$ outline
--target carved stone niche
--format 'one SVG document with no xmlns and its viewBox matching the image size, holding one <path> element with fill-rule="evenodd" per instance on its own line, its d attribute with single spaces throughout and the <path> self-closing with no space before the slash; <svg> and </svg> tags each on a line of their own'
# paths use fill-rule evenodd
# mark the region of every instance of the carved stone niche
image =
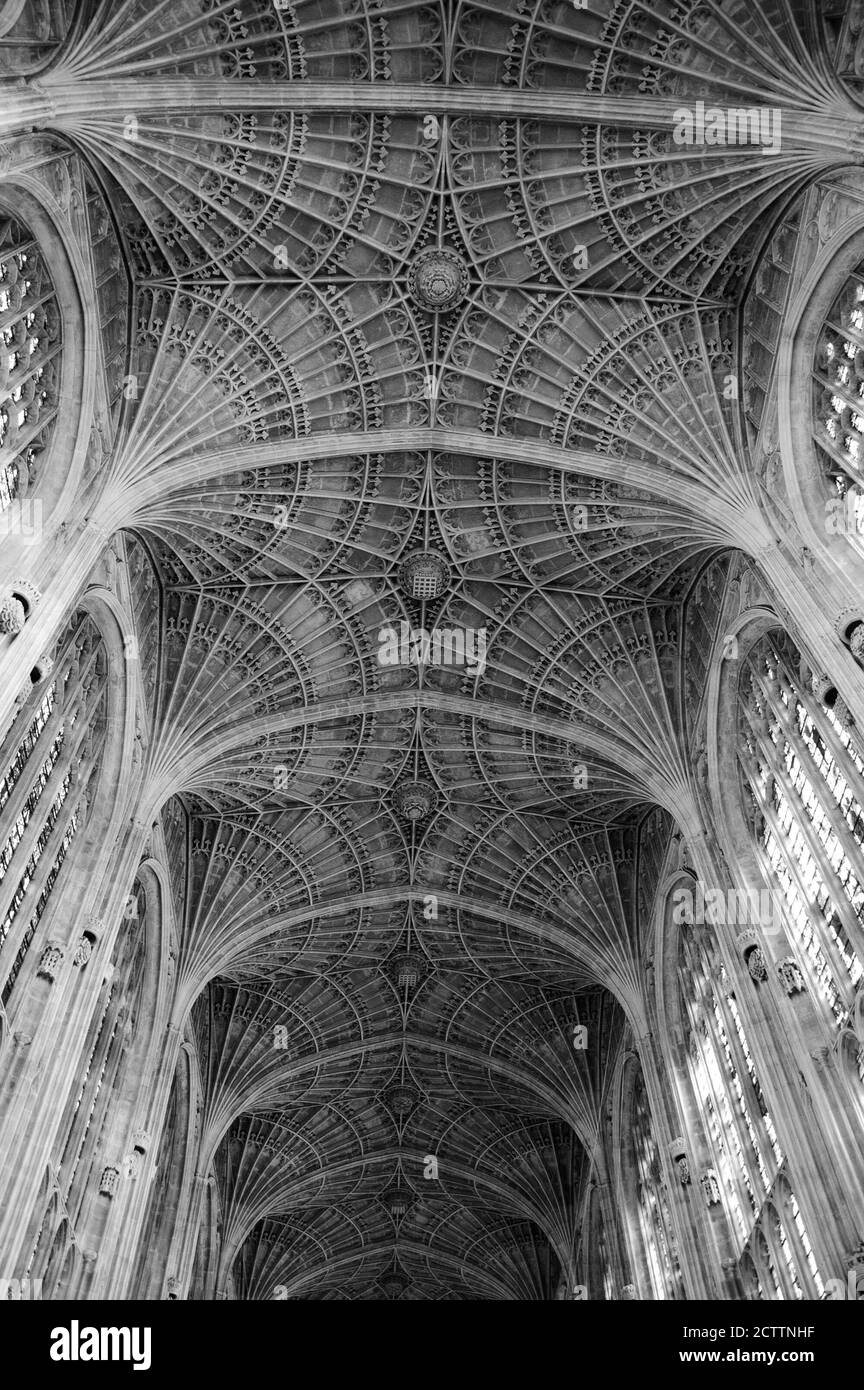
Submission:
<svg viewBox="0 0 864 1390">
<path fill-rule="evenodd" d="M 16 635 L 21 631 L 41 596 L 40 591 L 28 581 L 15 577 L 0 593 L 0 634 Z"/>
<path fill-rule="evenodd" d="M 685 1141 L 682 1136 L 678 1136 L 671 1141 L 668 1150 L 676 1169 L 681 1186 L 688 1186 L 691 1181 L 689 1165 L 686 1155 L 686 1148 Z"/>
<path fill-rule="evenodd" d="M 691 869 L 688 845 L 679 831 L 671 836 L 670 847 L 670 872 L 677 872 Z"/>
<path fill-rule="evenodd" d="M 708 1169 L 700 1176 L 700 1185 L 707 1204 L 710 1207 L 720 1204 L 721 1199 L 721 1192 L 719 1182 L 716 1173 L 713 1169 Z"/>
<path fill-rule="evenodd" d="M 96 941 L 96 935 L 91 931 L 85 930 L 77 943 L 73 957 L 73 966 L 77 968 L 81 968 L 87 964 L 91 958 L 93 947 Z"/>
<path fill-rule="evenodd" d="M 132 1149 L 124 1158 L 124 1170 L 127 1177 L 135 1180 L 143 1171 L 145 1156 L 151 1141 L 151 1136 L 149 1132 L 142 1130 L 136 1130 L 132 1136 Z"/>
<path fill-rule="evenodd" d="M 25 618 L 23 605 L 10 593 L 5 593 L 0 600 L 0 634 L 15 635 L 23 629 Z"/>
<path fill-rule="evenodd" d="M 46 653 L 41 656 L 34 667 L 32 668 L 30 677 L 32 685 L 36 685 L 41 683 L 47 679 L 53 669 L 54 663 L 52 655 Z"/>
<path fill-rule="evenodd" d="M 805 982 L 802 972 L 793 957 L 785 957 L 776 967 L 778 976 L 788 997 L 805 990 Z"/>
<path fill-rule="evenodd" d="M 79 940 L 73 956 L 73 966 L 79 968 L 87 964 L 92 953 L 92 939 L 85 934 Z"/>
<path fill-rule="evenodd" d="M 832 709 L 838 697 L 836 686 L 829 676 L 824 673 L 814 673 L 811 678 L 811 688 L 816 699 L 827 708 Z"/>
<path fill-rule="evenodd" d="M 751 928 L 738 934 L 736 938 L 736 944 L 747 966 L 748 971 L 755 983 L 764 983 L 768 978 L 768 969 L 764 954 L 758 943 L 758 937 Z"/>
<path fill-rule="evenodd" d="M 137 1150 L 134 1149 L 123 1157 L 123 1168 L 124 1176 L 132 1180 L 137 1179 L 141 1172 L 142 1154 Z"/>
<path fill-rule="evenodd" d="M 841 609 L 835 618 L 834 627 L 837 634 L 844 643 L 848 644 L 856 658 L 861 661 L 861 655 L 864 650 L 864 610 L 854 605 L 849 605 Z"/>
<path fill-rule="evenodd" d="M 42 953 L 37 972 L 38 976 L 45 978 L 53 983 L 55 979 L 64 955 L 64 951 L 60 944 L 52 941 L 47 943 Z"/>
<path fill-rule="evenodd" d="M 115 1195 L 119 1183 L 120 1173 L 119 1168 L 113 1165 L 109 1165 L 104 1168 L 101 1176 L 99 1189 L 100 1195 L 111 1197 Z"/>
</svg>

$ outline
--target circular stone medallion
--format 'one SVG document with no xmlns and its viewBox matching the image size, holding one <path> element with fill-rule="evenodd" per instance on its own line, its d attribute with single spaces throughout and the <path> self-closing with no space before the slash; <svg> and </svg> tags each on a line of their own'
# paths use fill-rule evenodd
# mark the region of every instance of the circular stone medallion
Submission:
<svg viewBox="0 0 864 1390">
<path fill-rule="evenodd" d="M 405 593 L 414 600 L 435 600 L 443 594 L 450 578 L 450 571 L 446 559 L 437 552 L 414 550 L 404 557 L 398 569 L 398 582 Z"/>
<path fill-rule="evenodd" d="M 407 282 L 409 294 L 421 308 L 431 311 L 445 312 L 455 307 L 465 296 L 468 286 L 468 270 L 462 257 L 456 252 L 448 248 L 430 247 L 419 252 L 408 270 Z"/>
<path fill-rule="evenodd" d="M 412 783 L 404 783 L 397 787 L 394 793 L 394 802 L 397 812 L 411 823 L 426 819 L 435 808 L 438 798 L 436 788 L 424 780 L 418 780 Z"/>
</svg>

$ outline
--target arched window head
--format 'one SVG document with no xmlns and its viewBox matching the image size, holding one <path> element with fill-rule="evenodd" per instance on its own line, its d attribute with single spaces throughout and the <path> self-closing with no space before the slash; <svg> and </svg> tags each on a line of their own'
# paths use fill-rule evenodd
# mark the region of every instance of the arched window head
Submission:
<svg viewBox="0 0 864 1390">
<path fill-rule="evenodd" d="M 864 266 L 863 262 L 848 276 L 819 332 L 812 371 L 813 383 L 814 436 L 818 455 L 830 484 L 830 495 L 826 507 L 826 528 L 829 535 L 843 535 L 864 544 L 864 484 L 861 479 L 864 466 L 864 285 Z"/>
<path fill-rule="evenodd" d="M 763 867 L 779 898 L 770 926 L 788 937 L 791 955 L 780 940 L 780 983 L 787 989 L 795 965 L 804 984 L 823 1000 L 840 1027 L 848 1022 L 857 984 L 864 973 L 861 944 L 864 925 L 864 765 L 862 752 L 836 706 L 822 703 L 827 693 L 812 684 L 791 639 L 779 629 L 765 635 L 743 658 L 738 693 L 738 759 L 745 810 L 763 858 Z"/>
<path fill-rule="evenodd" d="M 66 35 L 79 0 L 0 0 L 0 78 L 35 73 L 47 65 L 55 55 Z"/>
<path fill-rule="evenodd" d="M 0 212 L 0 514 L 21 511 L 21 502 L 38 487 L 42 455 L 51 436 L 57 411 L 61 342 L 61 318 L 52 283 L 35 238 L 19 221 Z M 30 508 L 26 514 L 8 516 L 0 534 L 31 534 L 41 521 Z"/>
</svg>

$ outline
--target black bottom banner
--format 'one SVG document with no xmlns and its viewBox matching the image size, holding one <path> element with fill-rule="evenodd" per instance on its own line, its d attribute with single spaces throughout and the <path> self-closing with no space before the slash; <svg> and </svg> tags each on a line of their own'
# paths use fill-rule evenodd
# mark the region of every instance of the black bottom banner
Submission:
<svg viewBox="0 0 864 1390">
<path fill-rule="evenodd" d="M 477 1371 L 486 1378 L 500 1370 L 512 1380 L 521 1354 L 533 1382 L 540 1363 L 569 1364 L 574 1376 L 605 1374 L 618 1380 L 631 1376 L 665 1377 L 672 1371 L 697 1381 L 707 1368 L 729 1372 L 759 1370 L 769 1379 L 778 1371 L 805 1369 L 822 1382 L 833 1373 L 847 1375 L 853 1364 L 862 1324 L 860 1303 L 694 1303 L 586 1302 L 551 1308 L 544 1314 L 524 1307 L 521 1326 L 514 1323 L 514 1305 L 476 1307 L 470 1322 L 436 1323 L 428 1311 L 416 1325 L 405 1321 L 407 1308 L 389 1314 L 386 1323 L 369 1325 L 369 1313 L 335 1300 L 294 1305 L 290 1302 L 246 1303 L 71 1303 L 10 1300 L 0 1305 L 7 1321 L 7 1349 L 17 1346 L 29 1371 L 51 1384 L 103 1375 L 165 1378 L 212 1373 L 221 1380 L 237 1372 L 290 1377 L 344 1374 L 388 1379 L 390 1372 L 404 1379 L 407 1357 L 423 1347 L 417 1371 L 427 1383 L 439 1368 L 449 1375 Z M 507 1324 L 496 1324 L 503 1311 Z"/>
</svg>

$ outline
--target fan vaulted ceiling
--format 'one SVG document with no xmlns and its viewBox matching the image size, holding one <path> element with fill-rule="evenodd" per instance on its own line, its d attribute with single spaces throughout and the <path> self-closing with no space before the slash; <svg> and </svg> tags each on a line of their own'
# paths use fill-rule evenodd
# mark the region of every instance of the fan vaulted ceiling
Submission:
<svg viewBox="0 0 864 1390">
<path fill-rule="evenodd" d="M 733 379 L 748 272 L 796 191 L 843 160 L 834 133 L 850 99 L 811 41 L 817 8 L 799 0 L 500 0 L 488 5 L 447 0 L 107 0 L 81 5 L 62 55 L 38 83 L 57 128 L 82 152 L 114 208 L 134 279 L 132 361 L 113 465 L 97 506 L 107 532 L 122 526 L 139 602 L 151 723 L 144 733 L 150 803 L 191 828 L 176 854 L 185 927 L 177 967 L 205 1061 L 205 1116 L 243 1297 L 547 1298 L 567 1276 L 624 1020 L 639 1017 L 643 906 L 637 892 L 691 788 L 686 697 L 699 693 L 698 645 L 712 617 L 722 553 L 760 538 L 759 493 Z M 783 103 L 787 132 L 782 151 L 675 146 L 670 112 L 695 101 Z M 382 629 L 485 631 L 485 663 L 381 664 Z M 419 550 L 446 560 L 444 593 L 422 602 L 405 590 L 403 561 Z M 587 1051 L 570 1046 L 575 1019 L 590 1028 Z M 406 814 L 406 794 L 423 788 L 417 820 Z"/>
</svg>

